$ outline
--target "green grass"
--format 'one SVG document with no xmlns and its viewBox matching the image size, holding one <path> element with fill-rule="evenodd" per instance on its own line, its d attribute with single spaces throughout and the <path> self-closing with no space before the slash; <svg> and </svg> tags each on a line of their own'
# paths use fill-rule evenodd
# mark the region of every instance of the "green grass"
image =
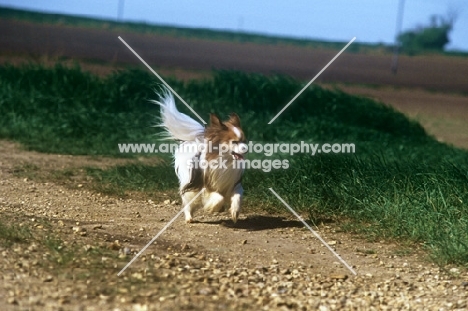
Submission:
<svg viewBox="0 0 468 311">
<path fill-rule="evenodd" d="M 130 165 L 117 166 L 106 170 L 94 168 L 87 168 L 88 175 L 93 177 L 96 182 L 94 185 L 95 190 L 106 194 L 122 196 L 128 191 L 137 191 L 151 193 L 156 189 L 160 191 L 165 191 L 177 189 L 178 185 L 178 181 L 174 171 L 173 167 L 163 163 L 159 166 L 152 166 L 137 164 L 128 164 Z"/>
<path fill-rule="evenodd" d="M 212 79 L 184 82 L 168 80 L 176 90 L 203 118 L 208 119 L 208 113 L 217 112 L 224 116 L 233 111 L 239 113 L 248 138 L 254 141 L 269 142 L 351 142 L 356 144 L 356 154 L 327 154 L 286 157 L 290 162 L 290 169 L 265 173 L 260 170 L 247 170 L 243 182 L 246 193 L 246 207 L 256 206 L 268 210 L 283 210 L 281 203 L 268 191 L 271 186 L 294 208 L 308 214 L 311 220 L 331 217 L 338 220 L 344 227 L 372 238 L 397 240 L 424 245 L 436 262 L 463 264 L 468 263 L 468 153 L 440 143 L 428 136 L 420 125 L 391 108 L 371 100 L 313 86 L 307 90 L 271 125 L 266 124 L 302 87 L 301 82 L 282 76 L 266 76 L 223 71 L 215 73 Z M 59 65 L 51 69 L 31 65 L 23 67 L 0 66 L 0 137 L 21 141 L 26 148 L 47 152 L 119 156 L 117 144 L 124 142 L 156 142 L 157 129 L 153 127 L 158 109 L 148 101 L 155 98 L 154 89 L 159 88 L 154 77 L 144 71 L 135 70 L 118 72 L 106 78 L 100 78 L 83 72 L 78 68 L 66 68 Z M 139 164 L 118 167 L 107 170 L 88 169 L 88 174 L 94 178 L 100 186 L 99 191 L 121 194 L 127 191 L 155 192 L 176 189 L 177 181 L 172 167 L 167 164 L 155 167 Z M 178 102 L 180 110 L 190 115 L 187 108 Z"/>
<path fill-rule="evenodd" d="M 146 100 L 154 96 L 152 88 L 156 85 L 150 76 L 143 72 L 130 71 L 112 76 L 104 80 L 83 72 L 78 68 L 68 69 L 59 65 L 52 70 L 43 67 L 30 65 L 19 69 L 9 66 L 0 67 L 1 94 L 0 101 L 1 111 L 7 114 L 1 117 L 0 126 L 0 137 L 18 140 L 30 148 L 44 152 L 79 154 L 118 154 L 117 142 L 149 140 L 154 132 L 149 126 L 153 121 L 155 112 L 150 110 L 155 107 Z"/>
</svg>

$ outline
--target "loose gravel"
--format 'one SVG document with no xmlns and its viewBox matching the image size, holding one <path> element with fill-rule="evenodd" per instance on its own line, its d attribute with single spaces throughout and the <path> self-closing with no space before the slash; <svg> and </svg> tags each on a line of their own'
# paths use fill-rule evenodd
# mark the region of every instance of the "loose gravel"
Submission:
<svg viewBox="0 0 468 311">
<path fill-rule="evenodd" d="M 37 154 L 21 150 L 9 143 L 0 142 L 0 219 L 5 223 L 30 230 L 31 237 L 24 243 L 0 244 L 0 310 L 281 310 L 468 310 L 468 273 L 460 267 L 440 268 L 424 259 L 424 254 L 416 245 L 410 253 L 402 253 L 402 246 L 383 241 L 371 241 L 339 231 L 338 224 L 319 225 L 318 232 L 359 274 L 354 276 L 296 220 L 288 215 L 275 215 L 247 212 L 235 226 L 226 215 L 195 215 L 196 222 L 187 226 L 180 218 L 120 276 L 116 275 L 133 257 L 182 207 L 169 194 L 157 193 L 150 200 L 131 195 L 125 198 L 111 197 L 90 191 L 82 180 L 74 180 L 67 184 L 34 180 L 17 176 L 14 168 L 28 163 L 47 170 L 68 165 L 59 156 Z M 76 167 L 88 165 L 87 158 L 76 158 L 72 165 Z"/>
</svg>

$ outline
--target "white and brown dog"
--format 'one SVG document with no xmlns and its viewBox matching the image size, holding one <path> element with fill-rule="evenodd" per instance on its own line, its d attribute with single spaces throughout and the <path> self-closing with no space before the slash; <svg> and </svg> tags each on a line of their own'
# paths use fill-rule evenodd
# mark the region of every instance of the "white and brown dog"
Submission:
<svg viewBox="0 0 468 311">
<path fill-rule="evenodd" d="M 192 222 L 192 215 L 200 206 L 208 213 L 222 212 L 226 203 L 230 205 L 230 212 L 232 220 L 236 222 L 240 213 L 243 191 L 241 183 L 243 172 L 243 165 L 244 155 L 247 151 L 244 134 L 241 128 L 240 120 L 237 114 L 232 113 L 227 121 L 223 121 L 215 114 L 210 114 L 210 125 L 206 128 L 193 119 L 177 110 L 172 94 L 166 91 L 159 102 L 155 101 L 161 108 L 161 120 L 159 126 L 163 128 L 167 137 L 181 142 L 174 154 L 175 170 L 179 180 L 181 197 L 184 207 L 185 219 L 187 223 Z M 205 192 L 190 204 L 188 203 L 205 187 Z"/>
</svg>

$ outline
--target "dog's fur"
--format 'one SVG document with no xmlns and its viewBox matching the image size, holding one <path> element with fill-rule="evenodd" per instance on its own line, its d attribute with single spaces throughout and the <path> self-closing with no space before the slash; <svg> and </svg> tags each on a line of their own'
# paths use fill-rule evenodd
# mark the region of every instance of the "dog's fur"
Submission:
<svg viewBox="0 0 468 311">
<path fill-rule="evenodd" d="M 203 207 L 205 211 L 211 213 L 223 211 L 225 203 L 230 204 L 230 213 L 232 219 L 235 223 L 240 215 L 243 191 L 241 181 L 243 170 L 237 161 L 243 161 L 246 150 L 245 137 L 240 124 L 240 120 L 237 114 L 232 113 L 227 121 L 223 121 L 215 114 L 210 114 L 210 125 L 205 128 L 199 123 L 188 116 L 178 111 L 172 94 L 167 91 L 162 94 L 161 101 L 154 101 L 161 106 L 161 118 L 158 125 L 164 129 L 167 138 L 181 142 L 174 155 L 175 170 L 179 179 L 182 202 L 185 207 L 185 219 L 187 223 L 192 222 L 192 215 L 198 208 Z M 218 161 L 218 167 L 213 167 L 209 165 L 205 167 L 194 165 L 205 160 L 208 162 L 213 160 Z M 194 202 L 188 204 L 204 187 L 205 191 Z M 226 165 L 221 167 L 223 160 Z M 212 149 L 208 150 L 211 142 Z M 220 153 L 221 148 L 225 151 Z"/>
</svg>

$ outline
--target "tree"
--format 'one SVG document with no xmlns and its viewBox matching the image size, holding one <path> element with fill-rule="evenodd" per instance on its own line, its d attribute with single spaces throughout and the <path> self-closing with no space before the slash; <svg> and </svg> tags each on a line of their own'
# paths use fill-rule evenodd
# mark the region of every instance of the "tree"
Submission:
<svg viewBox="0 0 468 311">
<path fill-rule="evenodd" d="M 446 17 L 438 15 L 431 15 L 430 24 L 426 26 L 421 26 L 411 30 L 401 33 L 398 37 L 398 41 L 402 50 L 407 53 L 412 54 L 424 51 L 443 51 L 447 43 L 449 43 L 449 34 L 452 29 L 457 16 L 455 12 L 448 13 Z"/>
</svg>

